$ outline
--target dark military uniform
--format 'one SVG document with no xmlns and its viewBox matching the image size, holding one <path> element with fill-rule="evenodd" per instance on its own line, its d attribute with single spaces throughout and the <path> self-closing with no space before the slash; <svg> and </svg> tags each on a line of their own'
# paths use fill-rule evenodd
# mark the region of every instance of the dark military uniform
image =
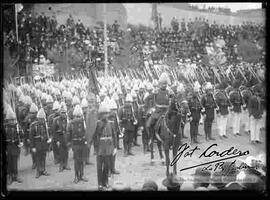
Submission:
<svg viewBox="0 0 270 200">
<path fill-rule="evenodd" d="M 5 124 L 4 122 L 4 131 L 6 139 L 6 145 L 7 170 L 8 180 L 10 184 L 12 180 L 13 181 L 20 181 L 17 176 L 18 176 L 18 162 L 20 153 L 20 149 L 18 146 L 20 142 L 20 138 L 19 134 L 20 134 L 17 130 L 16 124 L 14 123 L 10 123 L 6 122 Z"/>
<path fill-rule="evenodd" d="M 68 165 L 68 155 L 69 149 L 67 143 L 68 142 L 67 139 L 67 118 L 62 116 L 58 116 L 53 119 L 52 128 L 52 133 L 53 139 L 52 141 L 54 145 L 58 150 L 59 151 L 59 155 L 58 159 L 60 163 L 59 170 L 59 171 L 63 171 L 65 169 L 69 169 L 67 165 Z"/>
<path fill-rule="evenodd" d="M 206 115 L 204 123 L 204 128 L 206 139 L 206 140 L 210 139 L 214 139 L 212 137 L 212 125 L 215 115 L 215 108 L 217 108 L 212 94 L 206 94 L 202 97 L 201 101 L 201 105 L 205 108 L 205 115 Z"/>
<path fill-rule="evenodd" d="M 68 123 L 68 141 L 71 141 L 72 146 L 74 163 L 75 175 L 75 179 L 80 180 L 82 180 L 82 178 L 84 174 L 84 162 L 86 161 L 87 151 L 87 143 L 85 135 L 85 131 L 84 124 L 82 116 L 81 118 L 78 118 L 71 120 L 69 125 Z"/>
<path fill-rule="evenodd" d="M 190 132 L 191 142 L 194 143 L 192 142 L 198 143 L 197 139 L 198 131 L 199 122 L 201 117 L 201 111 L 202 107 L 200 105 L 199 99 L 197 95 L 196 94 L 192 94 L 194 95 L 188 99 L 188 104 L 191 114 L 192 119 L 190 123 Z"/>
<path fill-rule="evenodd" d="M 151 153 L 151 159 L 155 158 L 154 157 L 153 150 L 153 140 L 156 139 L 154 127 L 156 127 L 156 124 L 158 120 L 167 110 L 169 106 L 169 92 L 167 89 L 163 90 L 164 89 L 159 89 L 157 93 L 158 94 L 153 94 L 153 101 L 155 106 L 155 110 L 153 114 L 147 119 L 146 124 L 146 131 L 148 132 L 149 138 L 152 141 L 150 145 Z M 160 157 L 163 158 L 162 150 L 160 141 L 157 141 Z M 152 127 L 152 131 L 151 129 Z"/>
<path fill-rule="evenodd" d="M 186 122 L 187 117 L 186 117 L 187 115 L 190 111 L 188 105 L 189 104 L 185 103 L 185 101 L 187 102 L 186 97 L 186 95 L 182 94 L 178 94 L 176 98 L 177 98 L 177 103 L 179 108 L 177 109 L 180 109 L 180 113 L 182 113 L 178 116 L 180 117 L 179 121 L 181 122 L 180 125 L 182 137 L 180 138 L 186 138 L 186 136 L 184 134 L 184 130 Z"/>
<path fill-rule="evenodd" d="M 134 115 L 137 121 L 138 118 L 138 116 L 139 106 L 137 100 L 136 99 L 134 103 L 134 100 L 132 104 L 134 112 Z M 133 133 L 134 133 L 133 140 L 133 144 L 137 146 L 139 146 L 137 142 L 138 130 L 139 126 L 138 125 L 138 121 L 136 125 L 134 125 L 135 129 Z"/>
<path fill-rule="evenodd" d="M 36 150 L 36 152 L 32 152 L 35 154 L 37 169 L 37 173 L 36 178 L 37 178 L 41 175 L 47 175 L 47 173 L 45 170 L 46 153 L 48 149 L 48 145 L 47 141 L 49 138 L 47 137 L 45 121 L 34 121 L 30 126 L 30 133 L 31 149 L 35 148 Z"/>
<path fill-rule="evenodd" d="M 55 112 L 56 113 L 51 113 L 53 114 L 49 115 L 48 120 L 48 129 L 50 137 L 53 137 L 53 131 L 52 127 L 53 125 L 53 121 L 57 116 L 58 118 L 59 114 Z M 54 163 L 57 164 L 59 163 L 59 150 L 56 144 L 57 143 L 52 142 L 52 147 L 54 158 Z"/>
<path fill-rule="evenodd" d="M 25 117 L 24 124 L 24 128 L 25 126 L 24 130 L 25 136 L 24 134 L 25 144 L 26 152 L 27 154 L 31 153 L 32 159 L 32 168 L 34 169 L 36 166 L 36 159 L 35 155 L 37 155 L 32 153 L 34 152 L 30 151 L 30 126 L 34 121 L 38 121 L 37 120 L 36 114 L 30 113 Z"/>
<path fill-rule="evenodd" d="M 120 107 L 119 112 L 119 118 L 121 127 L 125 129 L 123 140 L 124 148 L 124 153 L 127 154 L 132 154 L 131 151 L 131 147 L 133 139 L 133 133 L 135 130 L 134 122 L 135 120 L 132 111 L 131 105 L 127 105 L 125 104 L 124 106 Z"/>
<path fill-rule="evenodd" d="M 149 143 L 149 137 L 146 131 L 146 126 L 145 128 L 146 122 L 146 110 L 144 105 L 141 105 L 139 109 L 138 118 L 138 123 L 139 127 L 143 127 L 142 134 L 142 141 L 144 153 L 146 153 L 146 151 L 150 151 L 148 141 Z"/>
<path fill-rule="evenodd" d="M 111 156 L 113 153 L 115 147 L 116 149 L 116 138 L 113 126 L 113 123 L 108 121 L 106 122 L 99 120 L 97 124 L 96 130 L 93 137 L 94 137 L 98 145 L 97 148 L 97 167 L 98 181 L 98 185 L 101 186 L 107 187 L 108 185 L 108 178 L 110 166 L 110 162 Z"/>
<path fill-rule="evenodd" d="M 27 133 L 27 127 L 26 129 L 25 119 L 29 112 L 29 106 L 26 106 L 22 104 L 18 109 L 18 113 L 17 118 L 19 123 L 23 129 L 23 130 L 25 134 L 23 137 L 23 140 L 25 149 L 25 153 L 28 154 L 29 154 L 29 142 L 26 140 L 29 139 L 28 133 L 30 132 Z"/>
</svg>

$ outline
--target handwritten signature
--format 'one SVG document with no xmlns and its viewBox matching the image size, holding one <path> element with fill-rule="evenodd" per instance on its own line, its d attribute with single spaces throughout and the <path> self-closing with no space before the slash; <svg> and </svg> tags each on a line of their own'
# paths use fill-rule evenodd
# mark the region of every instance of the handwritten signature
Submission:
<svg viewBox="0 0 270 200">
<path fill-rule="evenodd" d="M 215 144 L 212 144 L 205 150 L 200 154 L 199 158 L 205 157 L 204 158 L 220 157 L 222 159 L 219 159 L 212 161 L 196 165 L 181 169 L 180 171 L 182 171 L 193 168 L 209 164 L 219 162 L 230 159 L 242 156 L 245 156 L 249 154 L 249 152 L 248 150 L 243 152 L 233 147 L 230 148 L 221 152 L 218 151 L 212 148 L 219 145 Z M 174 158 L 170 164 L 170 166 L 174 166 L 177 162 L 183 155 L 184 159 L 186 157 L 192 157 L 192 156 L 196 150 L 197 151 L 202 150 L 197 146 L 191 149 L 190 150 L 190 146 L 187 143 L 185 143 L 178 148 L 178 153 Z"/>
</svg>

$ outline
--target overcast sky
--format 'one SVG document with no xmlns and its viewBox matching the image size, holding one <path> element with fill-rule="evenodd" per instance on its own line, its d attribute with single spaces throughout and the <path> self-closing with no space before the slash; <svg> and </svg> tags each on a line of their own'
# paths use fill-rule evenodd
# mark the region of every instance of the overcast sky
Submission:
<svg viewBox="0 0 270 200">
<path fill-rule="evenodd" d="M 262 3 L 235 3 L 229 2 L 231 3 L 189 3 L 192 5 L 198 5 L 200 9 L 203 5 L 206 5 L 206 9 L 208 7 L 219 7 L 230 8 L 232 12 L 235 12 L 239 10 L 250 9 L 254 9 L 261 8 Z"/>
</svg>

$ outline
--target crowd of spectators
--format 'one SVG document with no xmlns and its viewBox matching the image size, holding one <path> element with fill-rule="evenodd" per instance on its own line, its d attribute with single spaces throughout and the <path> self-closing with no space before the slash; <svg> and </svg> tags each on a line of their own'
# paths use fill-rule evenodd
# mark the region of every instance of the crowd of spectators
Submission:
<svg viewBox="0 0 270 200">
<path fill-rule="evenodd" d="M 202 8 L 198 8 L 200 7 L 196 5 L 189 5 L 189 7 L 190 9 L 204 12 L 216 13 L 225 14 L 230 14 L 232 13 L 230 8 L 217 7 L 209 6 L 210 7 L 203 6 Z"/>
<path fill-rule="evenodd" d="M 222 49 L 226 57 L 229 64 L 237 62 L 237 45 L 239 45 L 241 38 L 255 42 L 265 37 L 265 29 L 263 25 L 250 22 L 246 22 L 240 25 L 227 25 L 214 23 L 210 24 L 206 18 L 200 18 L 190 19 L 187 21 L 183 18 L 180 24 L 176 18 L 171 19 L 171 28 L 161 27 L 161 32 L 148 27 L 141 31 L 136 25 L 126 31 L 121 30 L 117 21 L 112 25 L 107 26 L 108 46 L 109 63 L 113 56 L 117 56 L 121 55 L 121 46 L 129 44 L 131 52 L 138 52 L 138 59 L 147 59 L 147 57 L 151 57 L 153 61 L 157 60 L 161 60 L 165 57 L 173 57 L 177 60 L 189 60 L 198 62 L 203 56 L 207 54 L 206 47 L 211 47 L 217 39 L 224 40 L 225 45 Z M 84 63 L 99 57 L 100 63 L 104 60 L 104 40 L 102 23 L 91 29 L 87 27 L 79 20 L 75 22 L 71 14 L 65 24 L 58 24 L 55 16 L 50 17 L 42 13 L 40 15 L 22 12 L 18 17 L 18 42 L 17 44 L 15 30 L 11 29 L 8 33 L 4 33 L 4 43 L 10 50 L 10 54 L 16 54 L 16 50 L 20 49 L 21 58 L 27 61 L 33 62 L 41 57 L 41 55 L 47 56 L 48 50 L 63 53 L 68 49 L 72 48 L 81 55 Z"/>
<path fill-rule="evenodd" d="M 84 61 L 91 60 L 95 57 L 96 58 L 100 57 L 100 63 L 104 57 L 104 37 L 102 23 L 97 24 L 93 29 L 91 29 L 83 24 L 80 19 L 76 23 L 71 15 L 70 15 L 65 24 L 58 24 L 55 16 L 47 16 L 43 13 L 40 15 L 35 14 L 34 16 L 30 13 L 22 12 L 18 17 L 18 42 L 16 39 L 16 32 L 13 28 L 7 34 L 5 31 L 4 36 L 5 40 L 4 43 L 6 47 L 8 47 L 11 55 L 15 55 L 19 54 L 28 61 L 33 62 L 37 59 L 39 63 L 40 54 L 47 57 L 47 51 L 59 52 L 63 55 L 67 49 L 74 49 L 78 54 L 82 55 Z M 107 25 L 108 54 L 111 56 L 119 54 L 119 50 L 123 36 L 123 31 L 120 30 L 119 24 L 115 21 L 114 25 Z M 20 52 L 16 52 L 19 48 Z"/>
<path fill-rule="evenodd" d="M 195 60 L 202 55 L 207 53 L 205 47 L 213 45 L 213 44 L 217 38 L 224 40 L 225 44 L 224 48 L 222 49 L 226 56 L 229 62 L 236 62 L 237 56 L 237 45 L 239 45 L 241 38 L 243 38 L 252 42 L 255 42 L 265 37 L 265 27 L 261 24 L 255 24 L 251 22 L 247 22 L 240 25 L 227 25 L 214 23 L 210 24 L 207 19 L 201 18 L 196 18 L 193 20 L 186 21 L 183 18 L 180 24 L 176 18 L 172 18 L 171 27 L 169 28 L 164 27 L 160 32 L 154 30 L 140 31 L 132 30 L 133 41 L 134 41 L 133 45 L 136 50 L 144 51 L 142 50 L 149 47 L 152 51 L 157 50 L 161 56 L 169 56 L 173 55 L 178 58 Z"/>
</svg>

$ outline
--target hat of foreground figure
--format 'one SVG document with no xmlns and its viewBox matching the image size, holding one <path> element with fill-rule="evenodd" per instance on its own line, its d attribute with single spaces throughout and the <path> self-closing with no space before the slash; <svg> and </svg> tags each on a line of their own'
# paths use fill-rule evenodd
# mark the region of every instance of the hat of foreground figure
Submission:
<svg viewBox="0 0 270 200">
<path fill-rule="evenodd" d="M 59 110 L 60 109 L 60 105 L 59 101 L 55 101 L 53 104 L 52 110 Z"/>
<path fill-rule="evenodd" d="M 16 115 L 14 111 L 12 110 L 11 106 L 7 106 L 7 109 L 5 119 L 7 120 L 11 120 L 16 119 Z"/>
<path fill-rule="evenodd" d="M 142 187 L 142 191 L 157 191 L 158 189 L 158 185 L 152 180 L 146 180 L 143 185 Z"/>
<path fill-rule="evenodd" d="M 74 109 L 73 114 L 75 116 L 82 116 L 83 114 L 82 108 L 81 108 L 79 104 L 77 104 Z"/>
<path fill-rule="evenodd" d="M 159 83 L 167 83 L 167 85 L 170 81 L 168 75 L 164 72 L 163 72 L 160 77 L 159 79 Z"/>
<path fill-rule="evenodd" d="M 29 110 L 30 113 L 34 113 L 38 112 L 38 108 L 35 103 L 32 103 Z"/>
<path fill-rule="evenodd" d="M 126 97 L 125 101 L 128 102 L 133 102 L 133 99 L 131 94 L 127 94 Z"/>
<path fill-rule="evenodd" d="M 169 176 L 163 180 L 162 183 L 165 187 L 172 189 L 176 189 L 180 190 L 180 188 L 184 181 L 184 179 L 180 178 L 180 179 L 175 177 L 172 173 Z"/>
</svg>

